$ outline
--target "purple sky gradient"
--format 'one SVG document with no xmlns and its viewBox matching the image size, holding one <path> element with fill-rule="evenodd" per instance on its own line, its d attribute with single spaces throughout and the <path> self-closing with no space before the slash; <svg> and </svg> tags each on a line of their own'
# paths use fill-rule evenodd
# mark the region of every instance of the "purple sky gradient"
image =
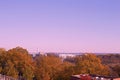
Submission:
<svg viewBox="0 0 120 80">
<path fill-rule="evenodd" d="M 32 51 L 38 51 L 36 50 L 47 52 L 120 52 L 120 5 L 120 0 L 1 0 L 0 3 L 0 47 L 5 47 L 3 48 L 9 49 L 14 47 L 19 46 L 26 48 L 31 52 Z"/>
</svg>

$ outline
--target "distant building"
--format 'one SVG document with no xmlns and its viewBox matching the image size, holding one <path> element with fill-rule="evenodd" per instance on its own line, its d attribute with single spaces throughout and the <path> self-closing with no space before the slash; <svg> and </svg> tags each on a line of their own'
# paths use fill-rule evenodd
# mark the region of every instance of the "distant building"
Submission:
<svg viewBox="0 0 120 80">
<path fill-rule="evenodd" d="M 77 55 L 73 54 L 67 54 L 69 53 L 65 54 L 67 53 L 63 53 L 59 54 L 59 57 L 64 58 L 71 57 L 75 57 Z"/>
<path fill-rule="evenodd" d="M 91 76 L 90 76 L 87 74 L 82 74 L 78 75 L 72 75 L 70 80 L 91 80 L 92 79 Z"/>
<path fill-rule="evenodd" d="M 90 74 L 81 74 L 79 75 L 72 75 L 70 80 L 120 80 L 120 78 L 117 78 L 109 76 L 103 76 Z"/>
</svg>

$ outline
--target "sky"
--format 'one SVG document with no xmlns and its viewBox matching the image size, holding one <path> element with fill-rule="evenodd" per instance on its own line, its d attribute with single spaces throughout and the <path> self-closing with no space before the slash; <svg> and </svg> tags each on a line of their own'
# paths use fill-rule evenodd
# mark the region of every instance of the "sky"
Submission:
<svg viewBox="0 0 120 80">
<path fill-rule="evenodd" d="M 120 5 L 120 0 L 0 0 L 0 47 L 8 49 L 20 46 L 27 49 L 28 51 L 33 52 L 39 51 L 46 52 L 99 52 L 105 52 L 109 53 L 110 52 L 115 53 L 120 52 Z"/>
</svg>

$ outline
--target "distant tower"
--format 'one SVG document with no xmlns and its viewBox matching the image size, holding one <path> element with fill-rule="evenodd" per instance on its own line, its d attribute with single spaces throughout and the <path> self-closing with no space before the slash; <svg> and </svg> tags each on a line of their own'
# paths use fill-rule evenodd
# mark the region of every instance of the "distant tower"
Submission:
<svg viewBox="0 0 120 80">
<path fill-rule="evenodd" d="M 37 50 L 37 54 L 40 54 L 40 51 L 38 47 Z"/>
</svg>

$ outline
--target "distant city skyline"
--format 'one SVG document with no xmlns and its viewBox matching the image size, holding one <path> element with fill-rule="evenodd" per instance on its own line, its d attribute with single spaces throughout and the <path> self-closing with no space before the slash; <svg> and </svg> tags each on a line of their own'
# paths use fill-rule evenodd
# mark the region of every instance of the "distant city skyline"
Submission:
<svg viewBox="0 0 120 80">
<path fill-rule="evenodd" d="M 27 49 L 30 52 L 40 51 L 45 52 L 93 52 L 118 53 L 120 52 L 120 9 L 120 0 L 35 0 L 37 1 L 29 0 L 1 0 L 0 3 L 0 47 L 8 49 L 20 46 Z"/>
</svg>

